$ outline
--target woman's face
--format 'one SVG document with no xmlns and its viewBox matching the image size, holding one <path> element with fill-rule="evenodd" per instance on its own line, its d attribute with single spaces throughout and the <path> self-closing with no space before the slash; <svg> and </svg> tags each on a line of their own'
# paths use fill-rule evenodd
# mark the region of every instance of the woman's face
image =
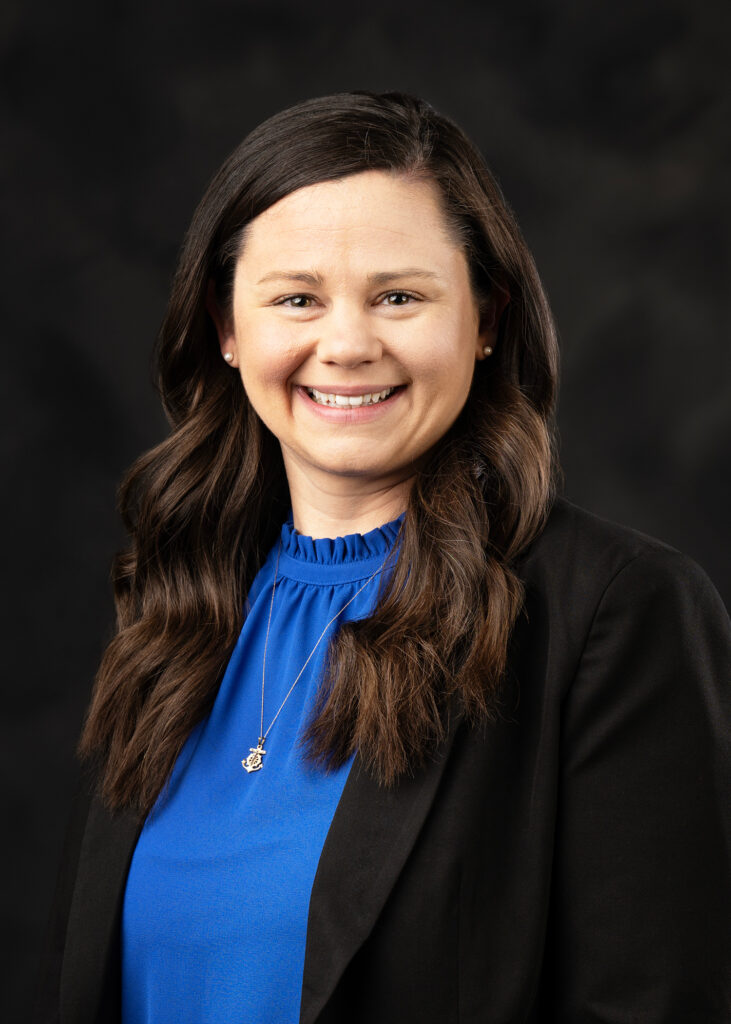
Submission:
<svg viewBox="0 0 731 1024">
<path fill-rule="evenodd" d="M 223 318 L 209 305 L 216 321 L 223 354 L 231 353 L 253 408 L 280 442 L 288 478 L 333 491 L 350 485 L 383 488 L 402 484 L 453 423 L 466 402 L 475 366 L 485 344 L 495 344 L 494 316 L 479 318 L 464 254 L 448 233 L 433 184 L 370 170 L 337 181 L 306 186 L 282 199 L 251 222 L 235 272 L 231 318 Z M 385 391 L 390 395 L 381 401 L 362 397 Z"/>
</svg>

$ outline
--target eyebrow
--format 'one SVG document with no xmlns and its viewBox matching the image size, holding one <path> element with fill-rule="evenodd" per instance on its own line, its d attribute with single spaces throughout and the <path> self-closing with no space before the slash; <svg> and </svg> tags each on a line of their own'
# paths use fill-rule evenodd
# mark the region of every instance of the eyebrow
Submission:
<svg viewBox="0 0 731 1024">
<path fill-rule="evenodd" d="M 405 278 L 438 279 L 438 275 L 434 272 L 419 268 L 404 268 L 399 270 L 378 272 L 368 275 L 367 280 L 368 285 L 382 285 L 397 280 Z M 324 283 L 324 279 L 320 273 L 303 271 L 284 271 L 276 270 L 265 275 L 256 283 L 260 285 L 275 280 L 283 280 L 303 283 L 313 287 L 320 286 Z"/>
</svg>

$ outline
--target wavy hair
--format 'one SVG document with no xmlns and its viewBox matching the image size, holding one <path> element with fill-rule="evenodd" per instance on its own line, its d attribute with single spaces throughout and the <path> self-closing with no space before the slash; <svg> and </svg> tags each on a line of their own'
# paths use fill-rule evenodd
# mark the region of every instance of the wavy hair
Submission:
<svg viewBox="0 0 731 1024">
<path fill-rule="evenodd" d="M 317 704 L 304 740 L 310 758 L 325 768 L 342 764 L 355 749 L 381 784 L 392 785 L 402 773 L 415 770 L 443 734 L 446 702 L 457 697 L 472 722 L 498 713 L 510 635 L 524 599 L 514 560 L 542 530 L 554 495 L 557 467 L 554 420 L 559 355 L 552 315 L 533 260 L 512 213 L 481 155 L 459 127 L 422 100 L 399 93 L 348 92 L 305 101 L 271 117 L 248 135 L 215 175 L 196 211 L 184 241 L 156 351 L 156 382 L 172 429 L 168 438 L 134 462 L 121 485 L 118 502 L 131 542 L 112 564 L 118 630 L 102 656 L 79 748 L 82 757 L 96 763 L 106 805 L 146 813 L 153 807 L 192 728 L 209 713 L 243 622 L 245 597 L 289 510 L 289 493 L 279 443 L 252 408 L 240 379 L 221 359 L 217 335 L 205 303 L 211 281 L 221 310 L 231 310 L 234 270 L 248 223 L 295 189 L 369 170 L 381 170 L 435 183 L 447 223 L 466 255 L 472 288 L 480 307 L 495 287 L 509 293 L 492 359 L 477 363 L 466 405 L 415 476 L 400 532 L 398 557 L 369 618 L 341 624 L 329 642 Z"/>
</svg>

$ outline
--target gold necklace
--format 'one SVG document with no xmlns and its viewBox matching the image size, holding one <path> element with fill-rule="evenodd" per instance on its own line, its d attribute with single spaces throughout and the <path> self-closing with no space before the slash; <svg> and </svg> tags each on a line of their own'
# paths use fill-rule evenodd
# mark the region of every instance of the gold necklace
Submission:
<svg viewBox="0 0 731 1024">
<path fill-rule="evenodd" d="M 378 573 L 382 571 L 391 551 L 387 555 L 382 564 L 366 581 L 341 609 L 329 620 L 285 697 L 266 731 L 264 731 L 264 706 L 266 654 L 268 643 L 275 590 L 277 579 L 279 559 L 282 548 L 282 541 L 280 536 L 269 614 L 263 659 L 261 701 L 261 717 L 259 737 L 257 747 L 250 748 L 250 754 L 240 762 L 247 773 L 259 771 L 263 766 L 263 756 L 267 753 L 263 746 L 271 730 L 328 628 Z"/>
</svg>

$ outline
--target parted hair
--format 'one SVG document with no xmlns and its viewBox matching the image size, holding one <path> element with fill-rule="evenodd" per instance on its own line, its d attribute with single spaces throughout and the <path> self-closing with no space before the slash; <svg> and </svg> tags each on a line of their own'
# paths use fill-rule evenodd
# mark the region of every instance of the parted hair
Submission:
<svg viewBox="0 0 731 1024">
<path fill-rule="evenodd" d="M 78 751 L 96 770 L 106 805 L 147 814 L 161 795 L 186 738 L 210 710 L 243 622 L 246 593 L 278 535 L 291 503 L 279 443 L 254 411 L 239 376 L 224 363 L 206 301 L 211 286 L 221 311 L 231 311 L 234 271 L 247 225 L 270 206 L 299 188 L 375 169 L 433 183 L 437 187 L 446 223 L 466 255 L 474 297 L 481 308 L 494 288 L 508 293 L 492 358 L 476 363 L 470 393 L 458 417 L 416 472 L 391 563 L 369 618 L 341 624 L 328 643 L 317 702 L 302 742 L 306 756 L 326 770 L 342 764 L 355 751 L 383 786 L 418 767 L 443 736 L 447 703 L 458 699 L 471 722 L 497 715 L 510 635 L 524 598 L 514 561 L 542 530 L 554 495 L 557 470 L 554 418 L 559 360 L 553 318 L 534 263 L 507 202 L 479 152 L 459 127 L 422 100 L 396 92 L 378 94 L 358 91 L 307 100 L 277 114 L 251 131 L 211 180 L 184 239 L 156 349 L 156 382 L 171 428 L 169 437 L 137 459 L 120 485 L 119 502 L 130 545 L 115 557 L 112 571 L 118 625 L 100 663 Z"/>
</svg>

